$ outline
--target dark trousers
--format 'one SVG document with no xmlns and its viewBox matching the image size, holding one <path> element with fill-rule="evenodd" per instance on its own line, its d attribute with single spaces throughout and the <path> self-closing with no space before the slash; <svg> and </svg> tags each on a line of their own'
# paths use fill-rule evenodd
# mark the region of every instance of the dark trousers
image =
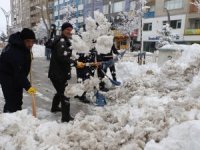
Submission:
<svg viewBox="0 0 200 150">
<path fill-rule="evenodd" d="M 103 74 L 102 70 L 106 73 L 107 73 L 107 69 L 103 70 L 103 67 L 99 67 L 97 71 L 98 75 L 99 78 L 102 79 L 105 77 L 104 72 Z M 109 67 L 113 80 L 117 81 L 116 80 L 116 72 L 115 65 L 113 65 Z"/>
<path fill-rule="evenodd" d="M 3 93 L 5 99 L 5 103 L 4 107 L 3 112 L 15 112 L 19 110 L 22 110 L 22 106 L 23 102 L 22 103 L 23 95 L 23 88 L 16 85 L 16 81 L 13 80 L 15 79 L 5 79 L 5 80 L 1 82 L 1 85 Z"/>
<path fill-rule="evenodd" d="M 77 75 L 77 79 L 81 78 L 83 82 L 84 80 L 85 82 L 85 80 L 90 78 L 91 74 L 90 72 L 90 68 L 89 67 L 85 67 L 81 69 L 77 68 L 76 71 Z"/>
<path fill-rule="evenodd" d="M 56 91 L 56 93 L 53 99 L 52 106 L 52 108 L 58 107 L 60 103 L 64 96 L 65 87 L 67 86 L 67 80 L 63 82 L 55 79 L 50 78 L 52 79 L 50 79 Z"/>
<path fill-rule="evenodd" d="M 65 88 L 67 85 L 67 79 L 66 81 L 62 81 L 62 82 L 55 79 L 51 79 L 51 81 L 53 85 L 57 92 L 53 99 L 52 106 L 51 110 L 58 106 L 60 103 L 61 101 L 61 110 L 62 116 L 61 121 L 64 122 L 70 122 L 68 121 L 72 120 L 72 118 L 70 114 L 70 107 L 69 98 L 67 98 L 64 94 Z"/>
<path fill-rule="evenodd" d="M 50 48 L 46 48 L 46 59 L 49 60 L 50 60 L 51 56 L 51 49 Z"/>
</svg>

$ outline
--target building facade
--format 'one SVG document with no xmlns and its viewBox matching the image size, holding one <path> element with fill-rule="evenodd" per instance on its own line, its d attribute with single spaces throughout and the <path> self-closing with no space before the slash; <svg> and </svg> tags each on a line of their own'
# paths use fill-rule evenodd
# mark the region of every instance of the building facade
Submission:
<svg viewBox="0 0 200 150">
<path fill-rule="evenodd" d="M 146 4 L 151 8 L 148 12 L 144 14 L 143 25 L 143 38 L 144 50 L 147 51 L 151 51 L 155 50 L 155 45 L 156 41 L 158 41 L 161 35 L 157 32 L 162 29 L 162 27 L 168 20 L 167 13 L 169 13 L 170 19 L 170 25 L 172 29 L 172 33 L 176 36 L 174 40 L 176 43 L 189 44 L 195 43 L 199 43 L 200 35 L 200 22 L 199 15 L 197 7 L 191 4 L 192 0 L 151 0 Z"/>
<path fill-rule="evenodd" d="M 53 0 L 12 0 L 10 1 L 11 9 L 11 26 L 10 30 L 13 32 L 19 31 L 23 28 L 32 28 L 36 26 L 36 24 L 40 22 L 40 18 L 42 18 L 42 14 L 48 23 L 53 23 Z"/>
<path fill-rule="evenodd" d="M 95 9 L 105 14 L 109 21 L 113 21 L 117 14 L 122 11 L 129 11 L 134 9 L 136 4 L 138 0 L 11 0 L 11 11 L 12 30 L 14 31 L 19 30 L 24 27 L 32 28 L 39 22 L 43 12 L 44 18 L 48 20 L 51 23 L 55 23 L 58 28 L 56 29 L 60 29 L 61 24 L 67 19 L 68 14 L 68 5 L 72 6 L 76 10 L 73 14 L 70 19 L 72 19 L 76 28 L 78 29 L 83 26 L 85 18 L 89 16 L 93 17 Z M 144 14 L 142 22 L 143 22 L 142 28 L 143 32 L 142 40 L 144 44 L 144 50 L 151 51 L 155 49 L 155 43 L 159 40 L 159 36 L 158 30 L 161 30 L 163 25 L 168 21 L 167 14 L 171 15 L 170 16 L 172 31 L 176 35 L 175 42 L 180 43 L 190 43 L 199 42 L 200 32 L 200 22 L 199 15 L 197 7 L 191 4 L 194 0 L 147 0 L 148 11 Z M 137 33 L 133 36 L 137 36 L 137 41 L 140 41 L 140 33 Z M 41 12 L 41 6 L 44 9 Z M 49 3 L 46 6 L 46 1 Z"/>
<path fill-rule="evenodd" d="M 11 10 L 11 21 L 10 34 L 14 32 L 20 31 L 23 27 L 30 27 L 30 9 L 26 9 L 31 7 L 29 2 L 31 1 L 23 0 L 12 0 L 11 2 L 10 0 Z"/>
</svg>

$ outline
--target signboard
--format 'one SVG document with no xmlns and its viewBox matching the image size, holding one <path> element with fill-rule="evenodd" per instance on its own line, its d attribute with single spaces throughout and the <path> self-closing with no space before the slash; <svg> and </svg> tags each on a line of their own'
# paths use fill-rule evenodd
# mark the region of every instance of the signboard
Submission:
<svg viewBox="0 0 200 150">
<path fill-rule="evenodd" d="M 186 29 L 185 31 L 185 35 L 200 35 L 200 29 Z"/>
</svg>

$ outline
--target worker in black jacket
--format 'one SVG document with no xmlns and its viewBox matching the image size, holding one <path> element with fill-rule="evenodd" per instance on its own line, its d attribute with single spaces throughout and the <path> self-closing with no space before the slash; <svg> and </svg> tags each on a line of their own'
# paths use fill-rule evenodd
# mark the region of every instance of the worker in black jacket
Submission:
<svg viewBox="0 0 200 150">
<path fill-rule="evenodd" d="M 33 31 L 27 28 L 25 28 L 20 32 L 18 32 L 11 35 L 8 42 L 8 45 L 4 48 L 0 57 L 0 82 L 5 100 L 5 104 L 4 107 L 3 112 L 15 112 L 22 109 L 23 89 L 23 88 L 30 94 L 35 94 L 37 90 L 33 87 L 32 87 L 27 77 L 29 73 L 30 69 L 31 61 L 31 54 L 30 50 L 32 47 L 34 43 L 35 39 L 35 35 Z"/>
<path fill-rule="evenodd" d="M 68 84 L 67 79 L 68 81 L 71 77 L 71 66 L 76 66 L 80 68 L 84 67 L 84 64 L 80 62 L 77 62 L 71 58 L 72 54 L 72 50 L 70 49 L 71 43 L 69 39 L 71 38 L 71 31 L 73 30 L 73 26 L 69 23 L 67 22 L 63 24 L 61 28 L 62 32 L 60 37 L 56 37 L 59 39 L 55 39 L 53 46 L 52 55 L 50 60 L 49 75 L 48 75 L 57 93 L 55 95 L 53 99 L 51 110 L 51 112 L 56 112 L 61 111 L 62 115 L 61 121 L 64 122 L 68 122 L 73 119 L 70 114 L 70 105 L 69 98 L 64 95 L 65 88 Z M 61 107 L 60 109 L 59 105 L 61 101 Z"/>
<path fill-rule="evenodd" d="M 119 55 L 119 53 L 114 44 L 113 44 L 109 53 L 105 54 L 102 54 L 98 55 L 98 61 L 108 61 L 113 60 L 113 54 Z M 105 77 L 105 74 L 101 71 L 103 70 L 106 74 L 107 70 L 107 67 L 105 71 L 103 67 L 104 66 L 100 66 L 97 71 L 98 72 L 98 76 L 101 82 L 100 82 L 99 86 L 100 90 L 105 91 L 105 92 L 109 90 L 105 87 L 105 83 L 101 80 Z M 114 63 L 113 65 L 109 66 L 110 71 L 113 79 L 115 81 L 117 81 L 116 76 L 116 71 Z"/>
</svg>

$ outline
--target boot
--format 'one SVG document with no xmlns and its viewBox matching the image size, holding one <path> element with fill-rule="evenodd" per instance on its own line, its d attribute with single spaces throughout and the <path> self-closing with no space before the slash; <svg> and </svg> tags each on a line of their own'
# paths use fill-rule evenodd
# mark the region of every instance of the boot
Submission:
<svg viewBox="0 0 200 150">
<path fill-rule="evenodd" d="M 61 107 L 60 109 L 59 105 L 61 101 L 61 95 L 56 94 L 53 99 L 51 110 L 52 113 L 60 112 L 61 111 Z"/>
<path fill-rule="evenodd" d="M 112 76 L 113 80 L 116 81 L 117 81 L 116 76 Z"/>
<path fill-rule="evenodd" d="M 102 80 L 99 84 L 99 88 L 101 91 L 108 92 L 109 90 L 109 89 L 105 87 L 105 84 Z"/>
<path fill-rule="evenodd" d="M 70 114 L 70 105 L 69 98 L 63 97 L 63 99 L 61 101 L 61 111 L 62 115 L 61 122 L 68 122 L 74 120 L 74 119 Z"/>
<path fill-rule="evenodd" d="M 86 92 L 85 92 L 81 95 L 83 96 L 79 96 L 77 95 L 73 98 L 76 98 L 80 100 L 81 102 L 86 103 L 90 103 L 90 102 L 86 97 Z"/>
</svg>

